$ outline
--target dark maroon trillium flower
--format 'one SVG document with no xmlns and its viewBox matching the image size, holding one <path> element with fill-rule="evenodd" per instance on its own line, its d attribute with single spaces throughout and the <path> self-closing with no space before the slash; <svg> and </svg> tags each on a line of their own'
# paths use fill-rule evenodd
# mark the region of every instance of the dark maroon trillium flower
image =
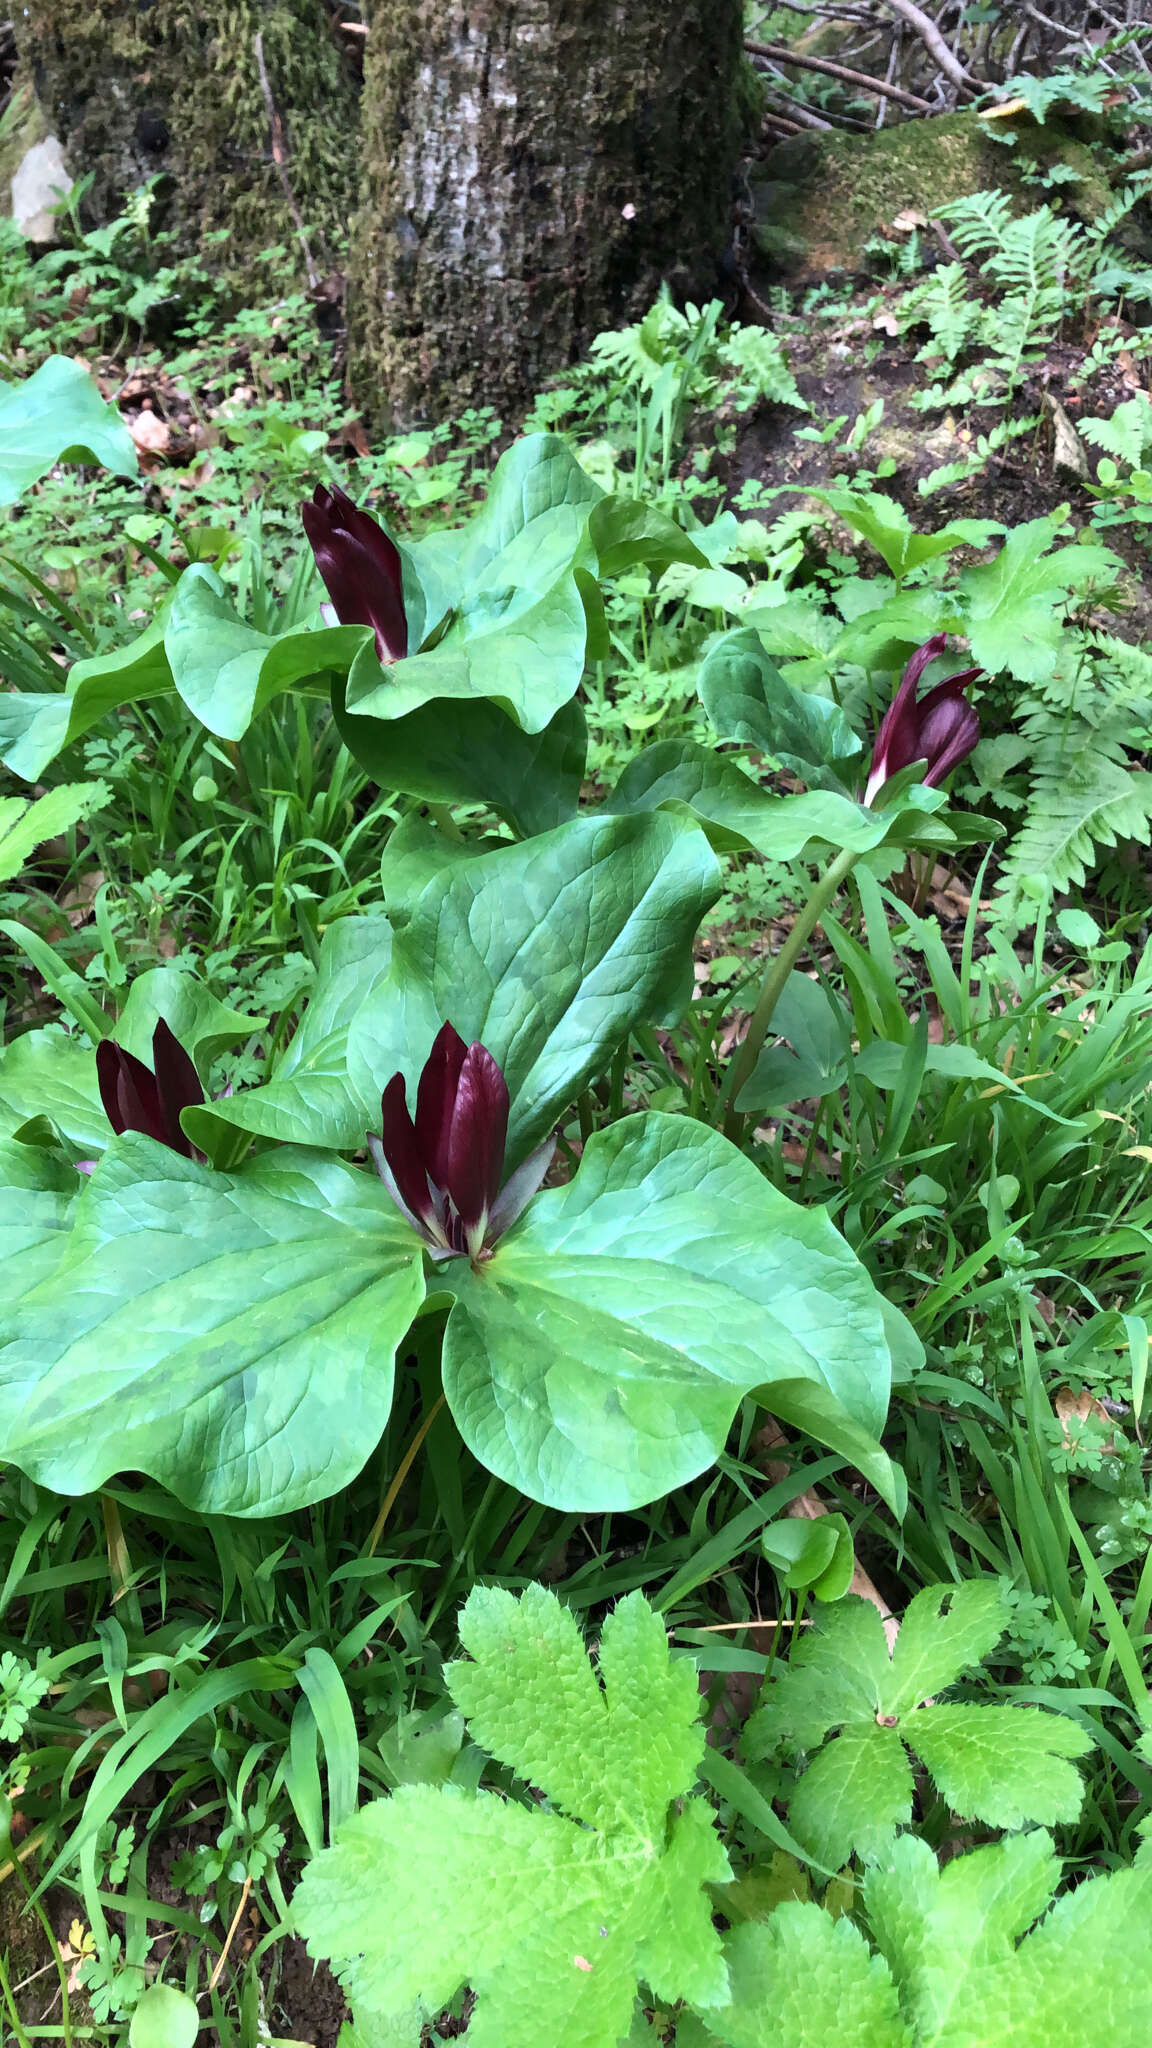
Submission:
<svg viewBox="0 0 1152 2048">
<path fill-rule="evenodd" d="M 205 1097 L 193 1062 L 163 1019 L 155 1027 L 152 1043 L 154 1071 L 110 1039 L 103 1039 L 96 1050 L 97 1074 L 102 1105 L 115 1133 L 141 1132 L 187 1158 L 202 1157 L 181 1130 L 180 1115 L 183 1108 L 203 1103 Z"/>
<path fill-rule="evenodd" d="M 316 486 L 312 501 L 301 506 L 304 528 L 339 623 L 372 626 L 380 663 L 388 665 L 407 656 L 408 632 L 402 589 L 402 566 L 397 547 L 373 518 L 355 505 L 341 489 Z"/>
<path fill-rule="evenodd" d="M 400 1211 L 424 1239 L 434 1257 L 482 1256 L 518 1217 L 541 1184 L 556 1147 L 553 1139 L 547 1140 L 502 1184 L 509 1115 L 509 1092 L 499 1065 L 479 1041 L 467 1046 L 450 1023 L 443 1024 L 419 1079 L 415 1122 L 409 1114 L 403 1075 L 393 1075 L 382 1096 L 382 1136 L 369 1135 L 368 1144 L 381 1178 Z"/>
<path fill-rule="evenodd" d="M 868 805 L 887 780 L 912 763 L 923 759 L 928 765 L 922 783 L 936 787 L 957 764 L 974 750 L 980 735 L 978 714 L 962 693 L 982 671 L 974 666 L 946 678 L 930 690 L 922 703 L 917 703 L 916 691 L 927 664 L 946 650 L 946 636 L 941 633 L 930 638 L 909 660 L 900 685 L 880 725 L 872 755 L 864 802 Z"/>
</svg>

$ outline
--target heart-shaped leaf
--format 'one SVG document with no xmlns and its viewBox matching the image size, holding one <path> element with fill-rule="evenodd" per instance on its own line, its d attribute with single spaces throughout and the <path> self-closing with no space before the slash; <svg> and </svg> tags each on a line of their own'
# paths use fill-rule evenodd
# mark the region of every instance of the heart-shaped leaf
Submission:
<svg viewBox="0 0 1152 2048">
<path fill-rule="evenodd" d="M 116 408 L 104 400 L 91 376 L 78 362 L 61 355 L 52 355 L 21 385 L 0 384 L 0 506 L 14 502 L 59 460 L 90 460 L 123 476 L 135 477 L 138 465 L 135 444 Z"/>
<path fill-rule="evenodd" d="M 627 1118 L 589 1140 L 576 1179 L 535 1199 L 520 1222 L 482 1264 L 449 1259 L 438 1277 L 455 1299 L 444 1342 L 444 1388 L 462 1436 L 486 1467 L 539 1501 L 570 1511 L 636 1507 L 699 1475 L 719 1453 L 742 1397 L 759 1387 L 770 1406 L 773 1383 L 812 1386 L 829 1418 L 838 1415 L 868 1448 L 872 1475 L 890 1500 L 898 1495 L 896 1476 L 875 1440 L 886 1416 L 890 1371 L 879 1296 L 855 1256 L 822 1211 L 799 1208 L 782 1195 L 726 1139 L 692 1120 L 651 1113 Z"/>
<path fill-rule="evenodd" d="M 64 1494 L 89 1491 L 124 1469 L 143 1471 L 203 1512 L 266 1516 L 327 1497 L 356 1476 L 382 1433 L 391 1402 L 395 1352 L 424 1296 L 420 1243 L 374 1177 L 322 1155 L 285 1148 L 233 1176 L 218 1174 L 135 1133 L 113 1141 L 80 1201 L 63 1259 L 18 1305 L 6 1299 L 0 1337 L 0 1457 Z"/>
</svg>

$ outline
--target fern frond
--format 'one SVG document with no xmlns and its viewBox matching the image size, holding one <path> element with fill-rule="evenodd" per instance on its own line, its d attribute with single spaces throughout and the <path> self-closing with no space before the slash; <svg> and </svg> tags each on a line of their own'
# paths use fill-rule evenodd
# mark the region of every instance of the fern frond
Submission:
<svg viewBox="0 0 1152 2048">
<path fill-rule="evenodd" d="M 1109 419 L 1090 419 L 1079 422 L 1079 430 L 1085 439 L 1135 468 L 1140 466 L 1146 448 L 1152 447 L 1152 403 L 1146 395 L 1133 397 L 1117 406 Z"/>
<path fill-rule="evenodd" d="M 1034 891 L 1029 885 L 1039 881 L 1058 894 L 1083 883 L 1100 847 L 1114 847 L 1120 838 L 1133 838 L 1147 844 L 1152 836 L 1152 773 L 1132 771 L 1103 756 L 1095 732 L 1090 743 L 1071 758 L 1068 754 L 1035 772 L 1026 817 L 1004 861 L 998 884 L 998 900 L 1004 913 L 1011 916 Z"/>
</svg>

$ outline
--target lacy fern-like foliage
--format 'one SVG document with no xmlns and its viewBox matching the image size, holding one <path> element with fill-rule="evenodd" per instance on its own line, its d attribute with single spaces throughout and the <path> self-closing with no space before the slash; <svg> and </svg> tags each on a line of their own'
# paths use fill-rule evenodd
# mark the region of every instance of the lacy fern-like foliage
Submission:
<svg viewBox="0 0 1152 2048">
<path fill-rule="evenodd" d="M 1027 775 L 1026 812 L 1001 862 L 997 891 L 997 910 L 1011 921 L 1048 892 L 1058 894 L 1083 883 L 1102 852 L 1127 839 L 1147 844 L 1152 836 L 1152 773 L 1137 765 L 1132 749 L 1152 736 L 1152 656 L 1111 636 L 1070 634 L 1069 659 L 1059 663 L 1019 701 L 1017 723 Z"/>
<path fill-rule="evenodd" d="M 727 1975 L 705 1887 L 731 1876 L 708 1804 L 689 1795 L 704 1748 L 694 1663 L 670 1660 L 664 1625 L 639 1593 L 624 1599 L 604 1624 L 596 1679 L 573 1615 L 547 1590 L 530 1586 L 519 1601 L 501 1590 L 474 1589 L 461 1615 L 461 1640 L 471 1659 L 447 1667 L 448 1688 L 480 1745 L 547 1800 L 547 1807 L 447 1785 L 410 1785 L 360 1811 L 306 1871 L 293 1906 L 313 1953 L 331 1959 L 352 2001 L 359 2037 L 373 2048 L 417 2048 L 422 2023 L 469 1983 L 478 1999 L 467 2033 L 472 2048 L 615 2048 L 632 2024 L 638 1978 L 665 2002 L 683 1997 L 706 2007 L 727 1998 Z"/>
</svg>

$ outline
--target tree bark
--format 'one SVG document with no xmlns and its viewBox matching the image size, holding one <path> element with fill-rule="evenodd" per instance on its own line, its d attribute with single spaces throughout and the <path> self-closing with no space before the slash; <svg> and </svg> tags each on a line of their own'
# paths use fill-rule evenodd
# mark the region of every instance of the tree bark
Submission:
<svg viewBox="0 0 1152 2048">
<path fill-rule="evenodd" d="M 92 173 L 84 211 L 99 224 L 117 215 L 128 195 L 159 172 L 151 227 L 174 229 L 181 252 L 202 254 L 213 270 L 240 273 L 270 244 L 288 244 L 300 270 L 308 269 L 300 229 L 313 239 L 318 268 L 331 261 L 329 245 L 347 228 L 357 189 L 357 89 L 337 46 L 332 18 L 321 0 L 162 0 L 30 0 L 17 19 L 21 56 L 46 117 L 64 147 L 74 178 Z"/>
<path fill-rule="evenodd" d="M 712 296 L 729 236 L 732 173 L 739 149 L 736 79 L 741 47 L 741 0 L 372 0 L 364 86 L 364 201 L 354 248 L 350 330 L 352 384 L 364 411 L 403 426 L 486 403 L 513 417 L 546 375 L 582 353 L 599 330 L 645 312 L 665 278 L 678 296 Z"/>
</svg>

